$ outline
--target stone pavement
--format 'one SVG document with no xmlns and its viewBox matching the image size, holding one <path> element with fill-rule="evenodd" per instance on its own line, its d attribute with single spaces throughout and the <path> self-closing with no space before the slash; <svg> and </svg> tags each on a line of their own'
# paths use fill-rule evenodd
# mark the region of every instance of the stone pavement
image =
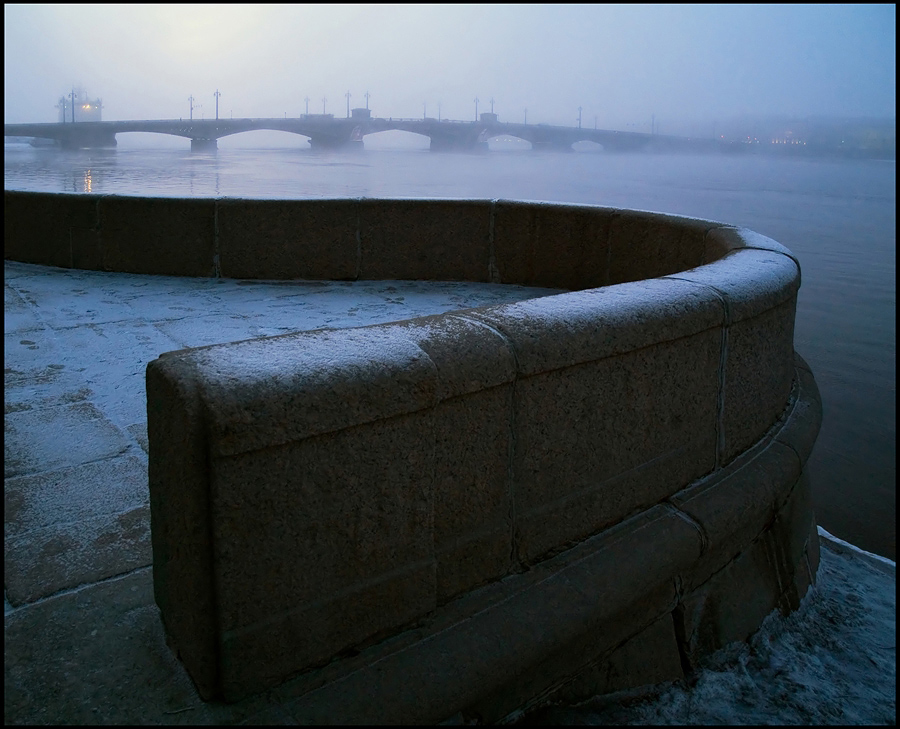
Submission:
<svg viewBox="0 0 900 729">
<path fill-rule="evenodd" d="M 5 262 L 5 716 L 7 723 L 236 723 L 250 717 L 265 723 L 288 719 L 263 696 L 232 706 L 204 704 L 167 646 L 153 597 L 147 479 L 147 440 L 144 373 L 147 363 L 164 351 L 311 329 L 361 326 L 556 293 L 547 289 L 464 283 L 391 281 L 383 282 L 269 282 L 199 279 L 90 272 Z"/>
</svg>

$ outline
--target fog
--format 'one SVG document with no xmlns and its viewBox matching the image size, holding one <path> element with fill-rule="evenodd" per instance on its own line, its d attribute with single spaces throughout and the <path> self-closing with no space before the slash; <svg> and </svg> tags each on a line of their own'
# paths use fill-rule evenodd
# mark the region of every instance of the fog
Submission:
<svg viewBox="0 0 900 729">
<path fill-rule="evenodd" d="M 76 85 L 103 102 L 103 120 L 188 118 L 193 95 L 195 117 L 214 118 L 219 90 L 219 117 L 277 117 L 326 112 L 342 118 L 349 107 L 369 107 L 375 116 L 472 120 L 477 113 L 493 110 L 502 121 L 576 125 L 580 106 L 583 126 L 676 134 L 702 134 L 729 117 L 766 115 L 895 118 L 895 5 L 710 6 L 490 5 L 292 6 L 241 5 L 89 6 L 4 5 L 5 123 L 57 121 L 56 102 Z"/>
</svg>

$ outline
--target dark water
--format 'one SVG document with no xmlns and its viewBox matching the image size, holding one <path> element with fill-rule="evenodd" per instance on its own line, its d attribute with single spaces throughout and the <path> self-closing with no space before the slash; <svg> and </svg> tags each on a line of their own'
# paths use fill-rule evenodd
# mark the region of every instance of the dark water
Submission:
<svg viewBox="0 0 900 729">
<path fill-rule="evenodd" d="M 426 150 L 367 150 L 355 153 L 315 153 L 300 147 L 242 149 L 221 145 L 218 154 L 192 154 L 186 149 L 125 149 L 106 152 L 65 153 L 13 145 L 5 146 L 5 188 L 96 193 L 291 198 L 359 196 L 511 198 L 586 203 L 659 211 L 706 218 L 749 227 L 786 245 L 798 256 L 802 267 L 794 346 L 812 367 L 824 400 L 825 420 L 809 465 L 819 522 L 832 533 L 870 551 L 895 559 L 895 464 L 896 194 L 895 161 L 778 159 L 756 156 L 664 156 L 586 152 L 559 154 L 494 149 L 481 155 L 431 153 Z"/>
</svg>

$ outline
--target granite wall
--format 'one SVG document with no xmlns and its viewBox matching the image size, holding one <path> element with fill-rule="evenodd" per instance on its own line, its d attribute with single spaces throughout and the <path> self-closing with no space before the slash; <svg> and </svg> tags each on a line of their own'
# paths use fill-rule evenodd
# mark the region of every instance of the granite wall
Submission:
<svg viewBox="0 0 900 729">
<path fill-rule="evenodd" d="M 498 721 L 556 697 L 566 700 L 681 676 L 712 650 L 751 634 L 770 610 L 795 608 L 816 573 L 818 542 L 804 467 L 818 432 L 822 408 L 813 377 L 792 346 L 799 266 L 787 248 L 751 231 L 708 221 L 597 207 L 503 201 L 161 199 L 5 192 L 6 258 L 55 266 L 176 275 L 258 278 L 470 280 L 565 288 L 569 293 L 371 327 L 305 332 L 162 354 L 147 367 L 149 468 L 156 599 L 172 643 L 204 697 L 231 700 L 277 685 L 291 697 L 294 719 L 305 722 L 436 722 L 454 718 Z"/>
</svg>

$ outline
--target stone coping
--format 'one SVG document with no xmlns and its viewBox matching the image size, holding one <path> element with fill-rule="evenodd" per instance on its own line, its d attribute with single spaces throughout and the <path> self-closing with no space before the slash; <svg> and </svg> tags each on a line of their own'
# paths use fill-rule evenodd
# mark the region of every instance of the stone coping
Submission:
<svg viewBox="0 0 900 729">
<path fill-rule="evenodd" d="M 731 635 L 747 637 L 772 607 L 793 605 L 815 575 L 808 485 L 802 469 L 819 429 L 821 406 L 809 368 L 794 358 L 792 330 L 800 277 L 798 262 L 784 246 L 746 229 L 671 215 L 562 204 L 502 200 L 187 200 L 6 192 L 6 258 L 58 266 L 194 277 L 471 280 L 569 289 L 569 293 L 358 329 L 326 330 L 170 352 L 147 365 L 153 580 L 166 631 L 204 698 L 239 699 L 300 673 L 308 677 L 392 636 L 409 636 L 410 629 L 493 585 L 566 564 L 575 550 L 609 532 L 628 534 L 625 555 L 576 578 L 552 573 L 590 603 L 605 599 L 608 583 L 621 584 L 617 600 L 601 620 L 577 617 L 563 591 L 547 598 L 563 616 L 564 634 L 479 633 L 479 641 L 500 641 L 502 663 L 532 677 L 513 691 L 483 678 L 487 664 L 462 665 L 462 654 L 444 668 L 459 677 L 451 701 L 429 681 L 414 703 L 437 706 L 430 714 L 405 703 L 397 720 L 443 720 L 465 707 L 496 721 L 647 643 L 680 671 Z M 525 633 L 538 629 L 550 613 L 527 600 L 514 613 L 539 615 Z M 786 443 L 771 434 L 786 423 L 801 422 Z M 382 677 L 403 683 L 413 664 Z"/>
</svg>

